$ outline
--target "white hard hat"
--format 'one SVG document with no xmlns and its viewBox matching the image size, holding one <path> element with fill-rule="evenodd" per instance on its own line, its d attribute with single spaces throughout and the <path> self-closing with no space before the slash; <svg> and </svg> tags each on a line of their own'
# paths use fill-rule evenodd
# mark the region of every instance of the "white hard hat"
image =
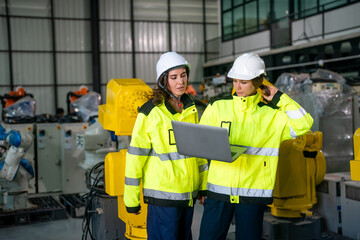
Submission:
<svg viewBox="0 0 360 240">
<path fill-rule="evenodd" d="M 227 75 L 230 78 L 238 79 L 243 80 L 251 80 L 261 75 L 261 74 L 265 74 L 265 65 L 263 60 L 255 53 L 244 53 L 237 58 L 234 63 Z"/>
<path fill-rule="evenodd" d="M 157 77 L 157 81 L 162 74 L 170 69 L 176 68 L 178 66 L 183 66 L 188 68 L 188 71 L 190 71 L 191 64 L 186 61 L 186 60 L 183 56 L 175 52 L 168 52 L 161 55 L 161 56 L 157 63 L 156 67 Z"/>
</svg>

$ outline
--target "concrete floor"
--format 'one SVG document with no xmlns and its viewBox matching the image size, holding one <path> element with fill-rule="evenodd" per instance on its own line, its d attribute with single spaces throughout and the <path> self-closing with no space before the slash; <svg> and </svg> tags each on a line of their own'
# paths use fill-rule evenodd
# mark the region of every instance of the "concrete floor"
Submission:
<svg viewBox="0 0 360 240">
<path fill-rule="evenodd" d="M 82 218 L 73 218 L 69 217 L 68 219 L 62 220 L 49 221 L 18 226 L 0 228 L 0 240 L 18 240 L 22 239 L 31 240 L 78 240 L 82 239 Z M 197 240 L 199 235 L 199 231 L 203 208 L 200 204 L 196 204 L 195 207 L 192 230 L 193 239 Z M 322 240 L 328 240 L 326 239 L 337 240 L 348 240 L 350 239 L 336 234 L 331 234 L 322 237 Z M 226 240 L 235 240 L 235 226 L 231 224 L 228 235 Z M 89 235 L 86 239 L 91 239 Z"/>
<path fill-rule="evenodd" d="M 81 223 L 82 225 L 82 219 L 68 218 L 69 219 L 62 220 L 50 221 L 19 226 L 3 228 L 0 228 L 0 239 L 5 240 L 24 240 L 22 239 L 31 240 L 80 240 L 82 236 Z"/>
<path fill-rule="evenodd" d="M 48 221 L 39 223 L 36 223 L 19 226 L 0 228 L 0 240 L 18 240 L 22 239 L 31 240 L 78 240 L 82 239 L 82 219 L 78 218 L 70 218 L 63 220 Z M 199 235 L 199 231 L 201 219 L 203 208 L 200 204 L 196 204 L 195 207 L 192 229 L 193 239 L 197 240 Z M 227 240 L 235 239 L 232 233 L 234 230 L 233 224 L 230 228 L 229 233 Z M 87 239 L 91 239 L 89 235 Z"/>
</svg>

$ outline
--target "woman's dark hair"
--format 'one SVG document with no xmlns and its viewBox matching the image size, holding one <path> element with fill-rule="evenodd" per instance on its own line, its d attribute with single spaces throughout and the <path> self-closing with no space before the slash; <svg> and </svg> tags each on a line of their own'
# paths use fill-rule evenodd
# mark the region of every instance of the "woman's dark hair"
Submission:
<svg viewBox="0 0 360 240">
<path fill-rule="evenodd" d="M 168 76 L 167 72 L 164 72 L 159 78 L 152 92 L 148 97 L 152 99 L 152 103 L 156 106 L 160 105 L 164 100 L 166 101 L 170 99 L 171 98 L 170 94 L 164 89 L 167 89 L 168 84 L 167 77 Z M 160 82 L 163 87 L 164 85 L 164 88 L 160 87 L 159 82 Z"/>
<path fill-rule="evenodd" d="M 263 84 L 264 74 L 261 74 L 261 75 L 251 80 L 255 88 L 256 89 L 261 88 L 259 89 L 263 90 L 265 96 L 269 96 L 270 94 L 270 92 L 268 88 Z"/>
<path fill-rule="evenodd" d="M 160 76 L 154 88 L 153 89 L 152 93 L 148 95 L 148 99 L 152 99 L 152 103 L 156 106 L 160 105 L 164 100 L 167 101 L 171 98 L 170 94 L 165 90 L 168 86 L 168 80 L 167 82 L 168 73 L 169 71 L 180 68 L 185 68 L 186 70 L 187 76 L 189 76 L 189 68 L 186 66 L 177 66 L 177 67 L 169 69 L 161 75 Z M 164 88 L 160 87 L 160 83 L 163 87 L 164 85 Z"/>
</svg>

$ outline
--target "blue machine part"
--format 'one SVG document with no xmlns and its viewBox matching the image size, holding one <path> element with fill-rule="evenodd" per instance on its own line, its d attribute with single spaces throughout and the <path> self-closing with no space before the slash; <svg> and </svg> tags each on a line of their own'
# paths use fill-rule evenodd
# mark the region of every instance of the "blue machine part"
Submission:
<svg viewBox="0 0 360 240">
<path fill-rule="evenodd" d="M 18 131 L 12 130 L 8 133 L 9 137 L 8 136 L 7 140 L 10 145 L 16 146 L 14 147 L 19 147 L 21 143 L 21 135 Z"/>
<path fill-rule="evenodd" d="M 5 133 L 5 128 L 3 128 L 3 127 L 0 123 L 0 135 L 6 134 Z M 0 140 L 2 140 L 1 137 Z"/>
<path fill-rule="evenodd" d="M 114 131 L 109 131 L 111 136 L 111 140 L 115 142 L 117 142 L 117 136 L 116 136 Z"/>
<path fill-rule="evenodd" d="M 32 166 L 29 161 L 25 159 L 21 159 L 20 164 L 27 172 L 33 176 L 34 176 L 34 171 Z"/>
<path fill-rule="evenodd" d="M 11 145 L 16 146 L 14 147 L 19 147 L 21 143 L 21 135 L 18 131 L 14 130 L 12 130 L 8 133 L 5 133 L 5 129 L 0 125 L 0 140 L 5 140 Z"/>
</svg>

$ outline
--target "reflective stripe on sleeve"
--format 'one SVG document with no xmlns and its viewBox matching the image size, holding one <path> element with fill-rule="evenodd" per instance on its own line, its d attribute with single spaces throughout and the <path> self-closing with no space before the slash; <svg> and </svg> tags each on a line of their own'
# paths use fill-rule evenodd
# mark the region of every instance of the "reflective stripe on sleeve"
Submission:
<svg viewBox="0 0 360 240">
<path fill-rule="evenodd" d="M 141 178 L 133 178 L 125 177 L 125 185 L 137 186 L 141 186 L 140 185 Z"/>
<path fill-rule="evenodd" d="M 208 182 L 207 185 L 207 189 L 210 191 L 221 194 L 236 196 L 253 197 L 272 197 L 273 191 L 274 190 L 256 189 L 237 188 L 233 188 L 222 186 L 216 185 Z"/>
<path fill-rule="evenodd" d="M 300 109 L 293 111 L 286 111 L 286 113 L 290 119 L 297 119 L 301 118 L 307 113 L 306 110 L 301 107 L 300 108 Z"/>
<path fill-rule="evenodd" d="M 144 156 L 148 156 L 151 150 L 152 149 L 145 148 L 141 148 L 129 146 L 128 150 L 127 152 L 133 155 Z"/>
<path fill-rule="evenodd" d="M 150 156 L 159 157 L 161 161 L 174 160 L 178 160 L 187 158 L 187 157 L 176 152 L 166 153 L 164 153 L 160 154 L 156 153 L 154 149 L 141 148 L 133 147 L 130 146 L 128 150 L 128 153 L 133 155 L 142 156 Z"/>
<path fill-rule="evenodd" d="M 176 152 L 168 153 L 166 153 L 158 154 L 154 151 L 151 152 L 155 154 L 151 156 L 156 156 L 160 158 L 161 161 L 174 160 L 184 159 L 187 157 Z"/>
<path fill-rule="evenodd" d="M 208 164 L 206 164 L 208 163 L 204 164 L 200 166 L 199 167 L 199 173 L 203 172 L 207 170 L 208 170 Z"/>
<path fill-rule="evenodd" d="M 173 200 L 189 200 L 191 195 L 192 196 L 197 196 L 198 192 L 197 190 L 192 192 L 190 196 L 190 193 L 190 192 L 183 193 L 179 193 L 167 192 L 158 190 L 150 189 L 145 189 L 144 187 L 143 192 L 144 196 L 149 197 L 160 199 Z"/>
<path fill-rule="evenodd" d="M 296 132 L 290 127 L 290 133 L 291 137 L 296 138 L 297 136 Z"/>
<path fill-rule="evenodd" d="M 251 147 L 240 145 L 231 145 L 234 146 L 238 146 L 247 148 L 247 150 L 243 153 L 250 155 L 270 156 L 278 156 L 279 152 L 279 149 L 277 148 L 261 148 Z"/>
</svg>

